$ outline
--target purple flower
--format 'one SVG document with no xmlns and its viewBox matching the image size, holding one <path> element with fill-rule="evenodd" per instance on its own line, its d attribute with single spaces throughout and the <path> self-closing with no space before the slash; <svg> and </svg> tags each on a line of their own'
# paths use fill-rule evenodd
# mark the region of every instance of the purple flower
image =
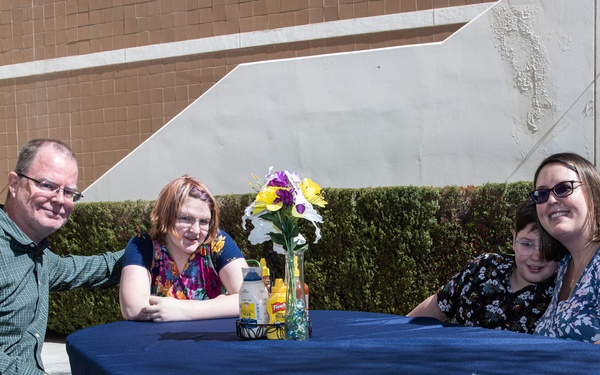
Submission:
<svg viewBox="0 0 600 375">
<path fill-rule="evenodd" d="M 279 189 L 276 191 L 277 197 L 278 198 L 274 199 L 273 203 L 277 203 L 282 202 L 285 207 L 293 206 L 294 202 L 293 189 L 287 190 L 289 189 Z"/>
<path fill-rule="evenodd" d="M 297 206 L 296 204 L 296 209 L 299 214 L 303 214 L 305 210 L 306 209 L 304 204 L 298 204 Z"/>
<path fill-rule="evenodd" d="M 282 171 L 278 171 L 280 172 L 275 172 L 276 177 L 272 179 L 268 182 L 268 186 L 282 187 L 286 187 L 289 183 L 289 181 L 287 175 Z"/>
</svg>

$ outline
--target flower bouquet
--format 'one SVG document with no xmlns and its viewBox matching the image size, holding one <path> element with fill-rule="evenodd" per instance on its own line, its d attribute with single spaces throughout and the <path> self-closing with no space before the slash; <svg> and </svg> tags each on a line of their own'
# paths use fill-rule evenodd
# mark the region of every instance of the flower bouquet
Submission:
<svg viewBox="0 0 600 375">
<path fill-rule="evenodd" d="M 256 199 L 245 209 L 242 226 L 245 230 L 247 220 L 251 221 L 253 228 L 249 236 L 249 241 L 253 244 L 259 244 L 271 240 L 275 251 L 286 256 L 286 339 L 305 340 L 309 337 L 306 305 L 304 295 L 303 269 L 302 264 L 304 251 L 308 249 L 307 241 L 300 232 L 298 223 L 300 219 L 309 220 L 315 228 L 315 244 L 321 237 L 317 223 L 322 223 L 322 219 L 313 206 L 324 207 L 327 203 L 323 198 L 320 186 L 308 178 L 302 179 L 295 173 L 284 170 L 272 173 L 272 166 L 263 183 L 255 176 L 258 183 Z M 297 283 L 303 287 L 296 288 Z"/>
</svg>

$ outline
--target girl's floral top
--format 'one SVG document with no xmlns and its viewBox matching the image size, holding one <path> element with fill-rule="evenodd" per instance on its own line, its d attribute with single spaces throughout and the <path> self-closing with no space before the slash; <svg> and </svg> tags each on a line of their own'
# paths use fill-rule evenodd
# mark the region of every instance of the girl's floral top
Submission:
<svg viewBox="0 0 600 375">
<path fill-rule="evenodd" d="M 559 295 L 571 256 L 567 255 L 559 263 L 556 282 L 558 286 L 554 292 L 551 302 L 545 314 L 541 319 L 536 327 L 535 334 L 564 338 L 588 342 L 594 342 L 600 340 L 600 247 L 587 266 L 569 298 L 559 302 Z"/>
<path fill-rule="evenodd" d="M 221 294 L 227 293 L 218 275 L 219 271 L 227 264 L 236 259 L 244 257 L 238 247 L 227 233 L 220 231 L 213 243 L 201 245 L 189 258 L 183 270 L 179 270 L 164 245 L 151 239 L 148 234 L 132 238 L 126 248 L 123 266 L 132 265 L 141 265 L 150 271 L 152 277 L 151 294 L 158 296 L 171 297 L 179 299 L 191 299 L 202 300 L 214 298 Z"/>
<path fill-rule="evenodd" d="M 487 328 L 509 330 L 528 333 L 533 333 L 537 321 L 544 313 L 549 303 L 553 290 L 554 282 L 553 278 L 543 283 L 530 285 L 514 293 L 510 286 L 510 278 L 515 267 L 514 255 L 482 254 L 469 263 L 446 284 L 437 294 L 438 305 L 442 313 L 453 323 L 469 326 L 477 326 Z"/>
</svg>

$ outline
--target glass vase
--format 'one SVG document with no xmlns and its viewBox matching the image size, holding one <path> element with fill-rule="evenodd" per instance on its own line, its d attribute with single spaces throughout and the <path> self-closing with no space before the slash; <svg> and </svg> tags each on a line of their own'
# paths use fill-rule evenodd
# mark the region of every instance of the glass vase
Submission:
<svg viewBox="0 0 600 375">
<path fill-rule="evenodd" d="M 307 340 L 309 337 L 309 331 L 307 309 L 307 304 L 305 292 L 304 273 L 304 251 L 295 251 L 291 253 L 286 251 L 285 259 L 286 301 L 285 326 L 285 338 L 289 340 Z"/>
</svg>

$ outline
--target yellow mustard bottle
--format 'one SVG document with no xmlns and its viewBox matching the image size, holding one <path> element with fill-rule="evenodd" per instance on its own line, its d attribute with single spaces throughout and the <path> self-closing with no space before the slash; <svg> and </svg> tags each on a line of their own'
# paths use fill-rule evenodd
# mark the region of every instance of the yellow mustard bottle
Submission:
<svg viewBox="0 0 600 375">
<path fill-rule="evenodd" d="M 283 325 L 285 322 L 286 296 L 286 289 L 282 278 L 277 278 L 273 286 L 271 295 L 267 302 L 267 310 L 269 317 L 269 324 L 281 323 Z M 285 330 L 282 325 L 281 328 L 277 329 L 270 327 L 267 333 L 267 338 L 276 340 L 285 338 Z"/>
<path fill-rule="evenodd" d="M 267 264 L 265 258 L 260 258 L 260 264 L 262 268 L 262 275 L 263 281 L 266 287 L 269 294 L 272 292 L 272 286 L 270 274 L 270 270 L 267 266 Z"/>
</svg>

